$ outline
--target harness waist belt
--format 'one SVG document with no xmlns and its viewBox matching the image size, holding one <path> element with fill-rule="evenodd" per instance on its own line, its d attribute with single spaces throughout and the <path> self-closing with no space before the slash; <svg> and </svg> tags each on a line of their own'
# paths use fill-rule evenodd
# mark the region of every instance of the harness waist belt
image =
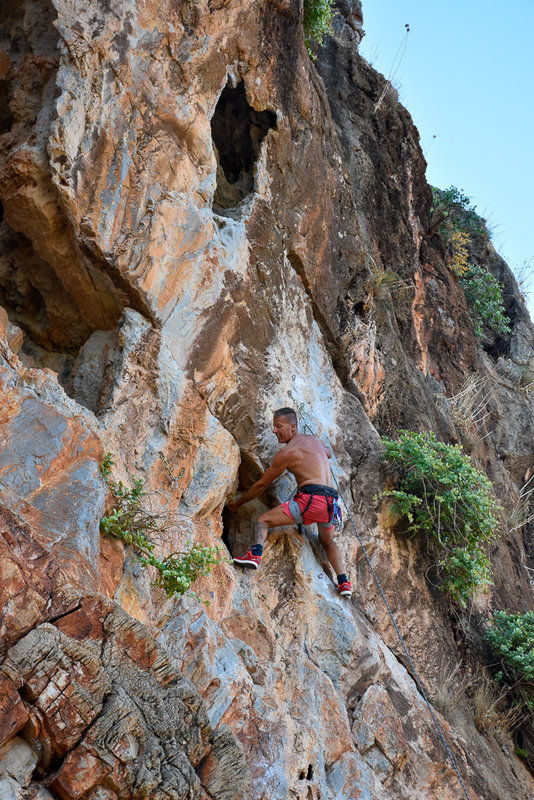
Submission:
<svg viewBox="0 0 534 800">
<path fill-rule="evenodd" d="M 316 495 L 327 497 L 331 497 L 338 498 L 338 492 L 331 487 L 323 485 L 315 484 L 306 484 L 298 489 L 297 494 Z"/>
</svg>

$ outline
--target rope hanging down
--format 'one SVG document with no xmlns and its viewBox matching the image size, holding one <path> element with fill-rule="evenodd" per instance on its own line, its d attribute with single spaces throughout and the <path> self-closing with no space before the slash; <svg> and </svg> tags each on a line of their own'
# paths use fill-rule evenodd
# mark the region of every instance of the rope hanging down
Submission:
<svg viewBox="0 0 534 800">
<path fill-rule="evenodd" d="M 453 755 L 447 743 L 442 730 L 436 717 L 403 638 L 377 575 L 372 564 L 359 532 L 353 520 L 346 502 L 341 492 L 337 479 L 332 470 L 332 475 L 336 489 L 346 511 L 347 516 L 355 532 L 369 567 L 386 607 L 404 652 L 409 663 L 417 686 L 427 706 L 436 729 L 445 749 L 459 781 L 466 799 L 471 800 L 465 786 L 457 766 Z M 326 438 L 337 464 L 337 459 L 333 448 L 327 436 Z M 307 429 L 311 434 L 315 436 L 310 426 L 304 423 L 304 429 Z"/>
</svg>

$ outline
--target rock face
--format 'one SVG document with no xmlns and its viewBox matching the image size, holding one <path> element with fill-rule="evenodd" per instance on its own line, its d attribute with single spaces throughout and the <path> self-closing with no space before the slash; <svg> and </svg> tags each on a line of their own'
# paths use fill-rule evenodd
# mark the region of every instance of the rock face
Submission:
<svg viewBox="0 0 534 800">
<path fill-rule="evenodd" d="M 250 782 L 242 748 L 233 733 L 223 726 L 215 733 L 210 726 L 203 701 L 189 681 L 172 671 L 168 657 L 144 629 L 109 601 L 87 597 L 54 624 L 40 624 L 10 649 L 0 675 L 6 692 L 17 699 L 8 713 L 12 720 L 10 735 L 20 732 L 0 749 L 1 771 L 36 793 L 41 782 L 31 783 L 33 774 L 52 773 L 46 782 L 53 795 L 68 800 L 80 797 L 130 798 L 148 796 L 155 798 L 247 798 Z"/>
<path fill-rule="evenodd" d="M 506 734 L 479 733 L 464 691 L 439 710 L 436 695 L 462 657 L 472 660 L 485 608 L 532 609 L 533 527 L 522 524 L 495 547 L 495 588 L 457 618 L 426 575 L 430 563 L 421 543 L 403 537 L 374 497 L 384 487 L 379 436 L 403 428 L 435 430 L 439 437 L 468 445 L 510 511 L 522 509 L 520 493 L 532 473 L 534 428 L 530 393 L 534 332 L 512 275 L 486 239 L 474 242 L 471 257 L 491 270 L 504 285 L 512 334 L 479 345 L 458 280 L 446 265 L 443 243 L 430 220 L 431 197 L 416 128 L 387 83 L 357 53 L 363 23 L 360 3 L 339 0 L 333 35 L 314 64 L 305 51 L 300 0 L 225 0 L 143 3 L 20 0 L 0 24 L 0 198 L 0 380 L 2 391 L 0 469 L 1 716 L 0 791 L 6 797 L 104 800 L 170 797 L 235 800 L 421 800 L 457 798 L 462 792 L 350 524 L 338 539 L 357 589 L 351 602 L 339 597 L 314 529 L 281 528 L 271 534 L 259 573 L 241 573 L 225 562 L 197 584 L 207 606 L 190 597 L 169 601 L 123 545 L 101 536 L 98 522 L 112 502 L 99 468 L 105 453 L 112 452 L 116 479 L 144 478 L 147 508 L 163 522 L 158 548 L 170 554 L 191 541 L 236 550 L 249 545 L 252 517 L 294 491 L 287 477 L 236 515 L 222 510 L 230 495 L 257 479 L 277 449 L 269 430 L 273 409 L 293 404 L 307 428 L 332 443 L 337 479 L 430 698 L 471 800 L 531 800 L 534 782 Z M 459 406 L 464 386 L 472 385 L 484 414 L 475 418 Z M 381 281 L 386 270 L 398 275 L 392 285 Z"/>
</svg>

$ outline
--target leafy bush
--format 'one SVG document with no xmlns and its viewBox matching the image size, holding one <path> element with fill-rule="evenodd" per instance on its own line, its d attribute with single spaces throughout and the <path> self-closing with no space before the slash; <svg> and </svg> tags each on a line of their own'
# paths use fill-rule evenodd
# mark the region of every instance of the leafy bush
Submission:
<svg viewBox="0 0 534 800">
<path fill-rule="evenodd" d="M 161 535 L 162 529 L 160 518 L 144 507 L 143 499 L 146 495 L 143 480 L 132 476 L 133 487 L 129 488 L 120 481 L 116 482 L 111 476 L 111 469 L 114 463 L 108 452 L 101 465 L 101 472 L 109 486 L 116 503 L 110 514 L 101 519 L 100 526 L 103 533 L 115 537 L 133 549 L 137 558 L 143 567 L 152 566 L 156 571 L 154 585 L 161 587 L 169 598 L 187 593 L 199 599 L 197 594 L 188 590 L 199 576 L 209 576 L 212 566 L 218 565 L 226 561 L 218 555 L 223 548 L 204 546 L 188 542 L 183 551 L 177 552 L 158 558 L 155 554 L 156 544 L 151 536 Z"/>
<path fill-rule="evenodd" d="M 483 473 L 475 468 L 460 446 L 446 444 L 437 440 L 432 432 L 401 431 L 398 440 L 381 438 L 385 448 L 383 459 L 395 465 L 400 475 L 397 488 L 386 490 L 381 494 L 393 500 L 393 510 L 404 515 L 409 523 L 409 532 L 425 534 L 439 571 L 443 591 L 463 607 L 478 587 L 491 584 L 491 570 L 485 544 L 495 539 L 498 516 L 502 510 L 493 493 L 491 483 Z"/>
<path fill-rule="evenodd" d="M 466 298 L 468 311 L 473 323 L 476 335 L 483 338 L 485 330 L 507 335 L 510 331 L 510 326 L 505 312 L 501 286 L 491 273 L 483 267 L 469 262 L 468 246 L 474 234 L 484 234 L 489 237 L 485 222 L 476 212 L 476 207 L 471 203 L 471 199 L 456 187 L 452 186 L 443 191 L 432 186 L 433 202 L 431 209 L 430 233 L 440 232 L 448 248 L 447 264 L 458 276 Z"/>
<path fill-rule="evenodd" d="M 532 708 L 534 704 L 534 612 L 518 613 L 511 613 L 504 611 L 496 611 L 493 617 L 492 626 L 487 630 L 485 635 L 495 654 L 501 661 L 502 669 L 496 674 L 495 678 L 512 686 L 521 686 L 528 698 Z"/>
<path fill-rule="evenodd" d="M 452 233 L 450 242 L 452 254 L 450 266 L 458 276 L 464 276 L 469 269 L 469 259 L 468 246 L 470 239 L 469 234 L 464 231 L 457 230 Z"/>
<path fill-rule="evenodd" d="M 534 731 L 533 713 L 534 707 L 534 612 L 514 613 L 503 611 L 496 611 L 485 633 L 485 637 L 499 661 L 493 668 L 500 667 L 493 675 L 494 680 L 501 685 L 501 697 L 506 699 L 509 709 L 508 713 L 513 714 L 514 728 L 516 736 L 516 754 L 527 761 L 530 769 L 534 770 L 534 758 L 522 745 L 531 742 Z"/>
<path fill-rule="evenodd" d="M 481 266 L 472 265 L 463 274 L 459 275 L 460 282 L 464 290 L 469 313 L 477 336 L 483 337 L 485 328 L 503 334 L 510 333 L 510 325 L 505 313 L 501 286 L 494 276 Z"/>
<path fill-rule="evenodd" d="M 455 231 L 465 232 L 469 234 L 487 232 L 484 221 L 476 212 L 476 207 L 472 204 L 471 199 L 460 189 L 452 185 L 449 189 L 442 190 L 432 187 L 433 202 L 431 208 L 431 228 L 433 232 L 439 230 L 448 244 L 451 236 Z"/>
<path fill-rule="evenodd" d="M 314 61 L 317 57 L 312 48 L 313 41 L 321 45 L 325 37 L 333 32 L 332 25 L 332 20 L 334 13 L 334 0 L 304 0 L 304 13 L 303 22 L 307 52 Z"/>
</svg>

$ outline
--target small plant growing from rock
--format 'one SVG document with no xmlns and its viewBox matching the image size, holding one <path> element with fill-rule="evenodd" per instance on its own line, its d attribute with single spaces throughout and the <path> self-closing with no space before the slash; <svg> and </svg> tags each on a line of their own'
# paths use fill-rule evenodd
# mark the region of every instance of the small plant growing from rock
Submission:
<svg viewBox="0 0 534 800">
<path fill-rule="evenodd" d="M 470 263 L 468 247 L 473 237 L 478 234 L 490 238 L 485 221 L 476 213 L 476 209 L 469 197 L 456 187 L 452 186 L 443 191 L 432 186 L 433 202 L 431 208 L 429 234 L 440 233 L 448 250 L 447 263 L 450 269 L 457 274 L 465 295 L 467 306 L 476 334 L 480 338 L 484 338 L 486 333 L 509 334 L 510 326 L 505 311 L 501 285 L 491 273 L 481 265 Z"/>
<path fill-rule="evenodd" d="M 485 632 L 485 637 L 498 661 L 492 665 L 493 677 L 501 692 L 501 697 L 507 700 L 508 710 L 516 737 L 516 754 L 525 759 L 531 771 L 534 769 L 534 760 L 531 753 L 521 747 L 522 742 L 531 742 L 534 731 L 533 713 L 534 709 L 534 611 L 512 613 L 501 610 L 494 613 Z"/>
<path fill-rule="evenodd" d="M 383 458 L 395 467 L 399 475 L 397 486 L 381 493 L 392 501 L 394 511 L 405 516 L 409 523 L 409 532 L 425 534 L 439 572 L 443 591 L 464 608 L 477 588 L 491 584 L 491 570 L 486 544 L 495 539 L 499 515 L 503 512 L 493 492 L 491 483 L 485 475 L 475 467 L 460 446 L 446 444 L 437 440 L 432 432 L 401 431 L 398 439 L 381 438 L 384 448 Z"/>
<path fill-rule="evenodd" d="M 478 265 L 471 265 L 459 278 L 465 294 L 468 309 L 477 337 L 483 337 L 485 328 L 500 334 L 510 333 L 510 327 L 504 307 L 501 284 L 485 268 Z"/>
<path fill-rule="evenodd" d="M 146 497 L 143 480 L 132 476 L 133 487 L 128 487 L 112 478 L 112 469 L 113 463 L 111 454 L 107 453 L 101 465 L 101 473 L 108 484 L 116 504 L 109 515 L 102 517 L 100 526 L 103 533 L 115 537 L 133 549 L 138 560 L 143 567 L 153 567 L 157 573 L 153 584 L 163 589 L 168 598 L 187 594 L 199 599 L 198 595 L 190 590 L 191 585 L 201 576 L 210 576 L 211 567 L 222 563 L 226 560 L 220 556 L 222 548 L 201 545 L 188 542 L 183 551 L 175 552 L 160 558 L 155 554 L 156 544 L 152 537 L 160 536 L 162 531 L 161 518 L 146 508 L 142 499 Z"/>
<path fill-rule="evenodd" d="M 469 234 L 465 231 L 457 230 L 452 233 L 450 242 L 452 253 L 450 264 L 451 269 L 460 277 L 465 275 L 470 270 L 468 249 L 469 239 Z"/>
<path fill-rule="evenodd" d="M 520 697 L 530 710 L 534 710 L 534 611 L 523 613 L 512 613 L 504 611 L 495 611 L 490 626 L 487 630 L 485 636 L 495 654 L 500 660 L 501 668 L 495 675 L 495 680 L 514 688 L 515 693 Z"/>
<path fill-rule="evenodd" d="M 310 57 L 315 61 L 317 57 L 313 50 L 313 42 L 321 46 L 325 37 L 333 33 L 332 20 L 334 13 L 333 0 L 304 0 L 304 13 L 303 22 L 305 37 L 306 48 Z"/>
<path fill-rule="evenodd" d="M 472 203 L 470 198 L 460 189 L 452 185 L 448 189 L 442 190 L 432 186 L 432 194 L 433 200 L 431 208 L 430 233 L 439 231 L 448 245 L 451 235 L 455 232 L 464 232 L 468 234 L 478 233 L 482 234 L 486 232 L 484 221 L 476 212 L 476 207 Z"/>
</svg>

